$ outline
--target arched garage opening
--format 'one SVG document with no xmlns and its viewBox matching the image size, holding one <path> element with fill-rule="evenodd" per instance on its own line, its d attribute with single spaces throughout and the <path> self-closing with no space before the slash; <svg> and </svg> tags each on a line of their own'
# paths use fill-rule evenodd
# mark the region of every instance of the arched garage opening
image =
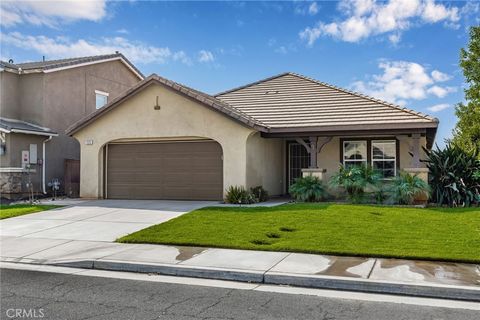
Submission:
<svg viewBox="0 0 480 320">
<path fill-rule="evenodd" d="M 117 141 L 106 144 L 104 148 L 105 170 L 104 197 L 110 199 L 154 199 L 177 200 L 221 200 L 223 196 L 223 158 L 222 147 L 218 142 L 208 139 L 145 141 Z"/>
</svg>

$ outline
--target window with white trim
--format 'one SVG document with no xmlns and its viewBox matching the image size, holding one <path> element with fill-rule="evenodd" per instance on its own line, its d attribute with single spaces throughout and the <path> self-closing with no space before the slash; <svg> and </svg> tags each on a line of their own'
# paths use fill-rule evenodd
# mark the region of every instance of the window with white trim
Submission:
<svg viewBox="0 0 480 320">
<path fill-rule="evenodd" d="M 102 107 L 107 104 L 108 100 L 109 93 L 97 90 L 95 90 L 96 99 L 95 101 L 96 105 L 96 109 L 100 109 Z"/>
<path fill-rule="evenodd" d="M 343 141 L 343 163 L 346 168 L 353 166 L 359 166 L 367 164 L 367 141 Z"/>
<path fill-rule="evenodd" d="M 371 155 L 372 167 L 383 175 L 383 178 L 387 179 L 396 176 L 396 141 L 392 140 L 375 140 L 371 142 Z"/>
</svg>

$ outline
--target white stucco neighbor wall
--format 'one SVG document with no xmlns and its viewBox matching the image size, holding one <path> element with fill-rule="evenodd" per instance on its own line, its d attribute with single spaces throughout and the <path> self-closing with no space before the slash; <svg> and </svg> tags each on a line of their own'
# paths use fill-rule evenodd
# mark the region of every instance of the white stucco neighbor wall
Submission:
<svg viewBox="0 0 480 320">
<path fill-rule="evenodd" d="M 284 186 L 285 158 L 285 143 L 283 139 L 268 139 L 262 138 L 258 132 L 251 135 L 247 141 L 247 187 L 263 186 L 268 192 L 272 196 L 283 194 Z"/>
<path fill-rule="evenodd" d="M 213 139 L 221 145 L 223 150 L 224 191 L 231 185 L 238 185 L 247 186 L 247 139 L 255 131 L 201 104 L 161 85 L 155 84 L 138 93 L 98 119 L 73 135 L 81 144 L 81 169 L 80 196 L 87 198 L 102 198 L 103 154 L 102 149 L 106 143 L 120 139 L 170 139 L 174 138 L 183 139 L 190 137 L 199 137 Z M 157 95 L 159 98 L 160 110 L 154 110 Z M 91 139 L 94 144 L 88 145 L 84 142 Z"/>
</svg>

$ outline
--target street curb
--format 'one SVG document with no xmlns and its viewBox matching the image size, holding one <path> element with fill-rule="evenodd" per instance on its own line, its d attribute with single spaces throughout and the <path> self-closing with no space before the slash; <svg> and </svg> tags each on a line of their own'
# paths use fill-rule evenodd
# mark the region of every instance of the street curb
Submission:
<svg viewBox="0 0 480 320">
<path fill-rule="evenodd" d="M 267 272 L 264 276 L 264 284 L 287 285 L 321 289 L 330 289 L 370 293 L 391 294 L 433 298 L 437 298 L 457 300 L 480 301 L 480 289 L 472 288 L 464 286 L 438 285 L 422 284 L 411 284 L 400 282 L 393 282 L 379 281 L 364 279 L 348 279 L 340 277 L 327 276 L 305 275 L 290 274 L 271 272 Z"/>
<path fill-rule="evenodd" d="M 224 280 L 259 283 L 263 283 L 263 272 L 259 271 L 242 270 L 234 269 L 206 268 L 177 265 L 168 265 L 144 263 L 140 264 L 122 261 L 102 260 L 97 260 L 93 262 L 93 269 L 116 271 L 122 271 L 146 273 L 154 273 L 163 275 L 178 276 Z"/>
<path fill-rule="evenodd" d="M 72 260 L 66 261 L 31 260 L 15 261 L 8 259 L 0 259 L 1 260 L 10 260 L 4 262 L 11 262 L 42 265 L 48 265 L 89 269 L 143 273 L 149 273 L 163 275 L 245 282 L 272 285 L 284 285 L 320 289 L 326 289 L 370 293 L 399 295 L 443 299 L 480 302 L 480 288 L 450 285 L 414 284 L 402 282 L 392 282 L 355 278 L 338 277 L 332 276 L 311 275 L 232 269 L 151 263 L 138 263 L 126 261 L 112 260 Z"/>
</svg>

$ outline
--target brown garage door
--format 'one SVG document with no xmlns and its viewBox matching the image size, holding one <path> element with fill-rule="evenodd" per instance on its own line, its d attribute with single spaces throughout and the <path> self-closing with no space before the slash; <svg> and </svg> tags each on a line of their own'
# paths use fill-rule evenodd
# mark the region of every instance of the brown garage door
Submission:
<svg viewBox="0 0 480 320">
<path fill-rule="evenodd" d="M 146 143 L 122 144 L 108 144 L 107 155 L 106 197 L 113 199 L 166 199 L 189 200 L 221 200 L 223 193 L 223 169 L 222 150 L 219 144 L 213 141 L 191 142 Z"/>
</svg>

